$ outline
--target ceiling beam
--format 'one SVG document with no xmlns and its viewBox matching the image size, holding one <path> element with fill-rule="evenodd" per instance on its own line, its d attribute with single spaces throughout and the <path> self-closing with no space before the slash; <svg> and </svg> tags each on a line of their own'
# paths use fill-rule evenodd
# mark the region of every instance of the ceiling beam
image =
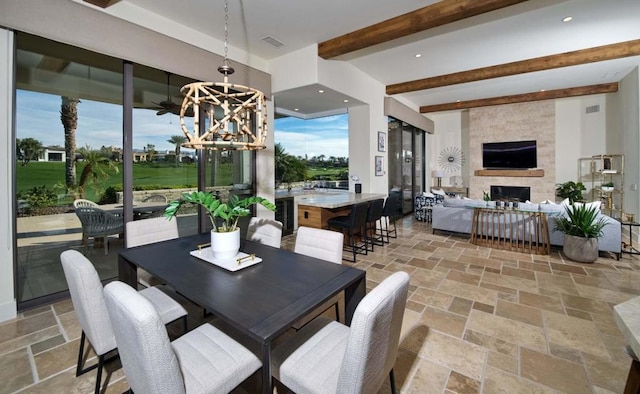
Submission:
<svg viewBox="0 0 640 394">
<path fill-rule="evenodd" d="M 458 110 L 481 107 L 526 102 L 572 97 L 606 93 L 613 93 L 618 91 L 618 82 L 603 84 L 571 88 L 567 88 L 506 96 L 458 102 L 424 106 L 420 106 L 420 113 L 426 113 L 453 110 Z"/>
<path fill-rule="evenodd" d="M 546 56 L 465 71 L 406 82 L 386 86 L 386 93 L 390 95 L 422 90 L 502 77 L 584 64 L 640 55 L 640 40 L 629 41 Z"/>
<path fill-rule="evenodd" d="M 83 0 L 83 1 L 102 8 L 106 8 L 120 1 L 121 0 Z"/>
<path fill-rule="evenodd" d="M 329 59 L 348 53 L 382 43 L 474 16 L 513 5 L 528 0 L 443 0 L 431 5 L 375 24 L 335 38 L 319 43 L 318 48 L 318 56 Z"/>
</svg>

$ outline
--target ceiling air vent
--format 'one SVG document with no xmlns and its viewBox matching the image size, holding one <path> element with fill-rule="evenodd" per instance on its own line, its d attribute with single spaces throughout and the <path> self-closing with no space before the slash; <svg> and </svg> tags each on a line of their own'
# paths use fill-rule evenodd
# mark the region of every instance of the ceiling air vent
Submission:
<svg viewBox="0 0 640 394">
<path fill-rule="evenodd" d="M 586 112 L 587 114 L 591 113 L 595 113 L 600 111 L 600 106 L 598 105 L 594 105 L 586 107 Z"/>
<path fill-rule="evenodd" d="M 267 36 L 261 39 L 261 40 L 270 45 L 276 48 L 280 48 L 280 47 L 284 46 L 284 44 L 278 40 L 271 36 Z"/>
</svg>

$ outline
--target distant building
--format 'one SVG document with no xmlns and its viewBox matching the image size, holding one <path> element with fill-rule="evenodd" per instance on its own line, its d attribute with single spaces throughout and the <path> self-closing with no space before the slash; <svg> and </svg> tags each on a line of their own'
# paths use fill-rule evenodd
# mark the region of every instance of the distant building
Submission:
<svg viewBox="0 0 640 394">
<path fill-rule="evenodd" d="M 59 146 L 49 146 L 44 148 L 39 154 L 38 161 L 53 162 L 62 162 L 66 161 L 66 153 L 64 147 Z"/>
</svg>

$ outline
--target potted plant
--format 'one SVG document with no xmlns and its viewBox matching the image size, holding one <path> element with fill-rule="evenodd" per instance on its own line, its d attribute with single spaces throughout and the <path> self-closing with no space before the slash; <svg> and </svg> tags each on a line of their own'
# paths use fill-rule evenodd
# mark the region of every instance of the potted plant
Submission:
<svg viewBox="0 0 640 394">
<path fill-rule="evenodd" d="M 582 202 L 583 200 L 582 192 L 586 190 L 585 185 L 581 182 L 577 182 L 569 181 L 559 185 L 556 189 L 556 195 L 564 199 L 568 198 L 571 204 L 575 202 Z"/>
<path fill-rule="evenodd" d="M 231 195 L 225 204 L 211 192 L 206 192 L 198 191 L 190 193 L 183 193 L 181 198 L 170 202 L 165 211 L 165 216 L 169 219 L 174 217 L 182 206 L 186 204 L 200 205 L 204 208 L 211 221 L 213 228 L 211 231 L 211 248 L 214 259 L 227 259 L 235 257 L 238 253 L 240 245 L 240 232 L 237 224 L 240 217 L 248 216 L 251 212 L 249 208 L 255 204 L 259 204 L 272 211 L 276 209 L 275 205 L 263 197 L 253 196 L 242 199 L 235 195 Z"/>
<path fill-rule="evenodd" d="M 601 190 L 604 192 L 611 192 L 613 191 L 615 186 L 613 182 L 606 182 L 601 185 Z"/>
<path fill-rule="evenodd" d="M 556 218 L 554 231 L 560 231 L 565 234 L 563 246 L 563 251 L 566 256 L 572 260 L 580 262 L 591 263 L 595 261 L 598 257 L 598 239 L 603 233 L 603 229 L 607 224 L 604 218 L 600 214 L 599 209 L 595 206 L 589 207 L 585 204 L 572 204 L 565 209 L 566 215 Z"/>
</svg>

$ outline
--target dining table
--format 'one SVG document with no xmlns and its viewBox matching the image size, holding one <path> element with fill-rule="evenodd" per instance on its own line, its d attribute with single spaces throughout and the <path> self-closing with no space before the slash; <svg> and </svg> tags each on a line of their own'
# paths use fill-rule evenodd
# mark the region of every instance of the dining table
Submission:
<svg viewBox="0 0 640 394">
<path fill-rule="evenodd" d="M 137 267 L 142 268 L 161 280 L 182 295 L 215 315 L 230 331 L 229 336 L 241 338 L 240 343 L 250 343 L 250 349 L 262 360 L 262 392 L 267 393 L 272 391 L 271 362 L 271 346 L 273 341 L 287 330 L 296 322 L 337 294 L 344 292 L 345 304 L 345 324 L 350 325 L 355 309 L 366 293 L 366 278 L 363 270 L 314 258 L 308 256 L 246 240 L 241 241 L 240 251 L 260 258 L 261 262 L 233 271 L 225 269 L 190 254 L 191 250 L 196 252 L 210 241 L 210 234 L 206 233 L 125 249 L 119 252 L 119 279 L 135 287 L 137 283 Z"/>
</svg>

